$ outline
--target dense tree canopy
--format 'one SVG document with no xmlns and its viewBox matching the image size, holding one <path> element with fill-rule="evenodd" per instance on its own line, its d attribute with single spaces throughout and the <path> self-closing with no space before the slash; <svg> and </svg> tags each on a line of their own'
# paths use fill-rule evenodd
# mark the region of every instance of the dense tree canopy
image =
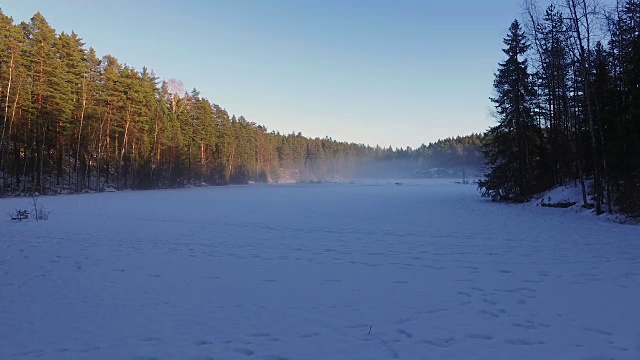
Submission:
<svg viewBox="0 0 640 360">
<path fill-rule="evenodd" d="M 124 64 L 111 54 L 100 58 L 92 48 L 87 49 L 78 34 L 56 33 L 39 12 L 27 23 L 14 24 L 12 19 L 0 12 L 0 120 L 2 125 L 0 143 L 0 195 L 35 192 L 74 192 L 86 189 L 99 190 L 109 187 L 138 189 L 206 184 L 221 184 L 276 181 L 280 179 L 323 179 L 372 175 L 378 170 L 402 176 L 417 175 L 427 166 L 478 166 L 479 135 L 447 140 L 415 149 L 392 149 L 338 141 L 331 138 L 308 138 L 299 133 L 283 134 L 229 113 L 221 106 L 211 102 L 196 90 L 185 91 L 181 82 L 174 79 L 163 81 L 146 68 L 138 70 Z"/>
</svg>

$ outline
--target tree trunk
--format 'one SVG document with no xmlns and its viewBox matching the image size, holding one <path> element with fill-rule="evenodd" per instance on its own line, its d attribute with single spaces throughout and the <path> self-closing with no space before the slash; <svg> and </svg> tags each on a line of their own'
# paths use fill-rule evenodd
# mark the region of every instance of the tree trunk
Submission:
<svg viewBox="0 0 640 360">
<path fill-rule="evenodd" d="M 80 151 L 81 139 L 83 124 L 86 105 L 86 74 L 83 80 L 82 108 L 81 112 L 79 128 L 78 129 L 77 147 L 76 150 L 75 162 L 74 166 L 76 179 L 76 191 L 79 191 L 79 177 L 78 164 Z"/>
<path fill-rule="evenodd" d="M 598 158 L 598 148 L 593 123 L 593 113 L 590 98 L 591 93 L 589 83 L 589 73 L 587 61 L 587 55 L 590 51 L 590 32 L 589 17 L 586 0 L 582 0 L 582 17 L 586 23 L 586 42 L 582 37 L 581 26 L 579 20 L 576 0 L 570 0 L 570 10 L 575 31 L 578 48 L 578 54 L 577 58 L 582 72 L 582 84 L 584 93 L 585 103 L 587 114 L 587 119 L 594 160 L 594 187 L 596 212 L 599 216 L 602 212 L 602 196 L 600 172 L 600 162 Z"/>
<path fill-rule="evenodd" d="M 5 132 L 8 119 L 8 111 L 9 101 L 11 90 L 12 81 L 13 67 L 14 62 L 15 52 L 12 51 L 10 60 L 9 69 L 9 76 L 6 94 L 5 108 L 4 119 L 2 129 L 2 133 L 0 139 L 0 171 L 2 171 L 3 177 L 2 185 L 0 188 L 0 194 L 4 193 L 5 184 L 4 184 L 6 177 L 6 172 L 4 166 L 5 153 L 4 149 L 5 141 Z"/>
</svg>

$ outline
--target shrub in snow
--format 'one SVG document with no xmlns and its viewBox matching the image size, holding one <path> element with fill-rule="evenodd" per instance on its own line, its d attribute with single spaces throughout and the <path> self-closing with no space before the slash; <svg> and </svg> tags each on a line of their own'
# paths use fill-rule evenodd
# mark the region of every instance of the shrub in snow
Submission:
<svg viewBox="0 0 640 360">
<path fill-rule="evenodd" d="M 48 220 L 50 213 L 42 204 L 38 204 L 39 197 L 39 193 L 35 193 L 32 197 L 32 205 L 34 210 L 33 215 L 36 221 L 43 220 Z"/>
<path fill-rule="evenodd" d="M 17 221 L 21 221 L 29 218 L 29 211 L 27 210 L 22 210 L 16 209 L 15 212 L 16 213 L 10 214 L 11 220 Z"/>
</svg>

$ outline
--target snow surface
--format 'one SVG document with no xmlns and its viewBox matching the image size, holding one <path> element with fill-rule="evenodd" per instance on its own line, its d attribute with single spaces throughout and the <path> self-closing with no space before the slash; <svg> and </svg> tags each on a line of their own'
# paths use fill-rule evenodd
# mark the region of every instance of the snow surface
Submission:
<svg viewBox="0 0 640 360">
<path fill-rule="evenodd" d="M 0 217 L 0 359 L 318 359 L 640 359 L 640 227 L 599 221 L 560 209 L 491 203 L 479 197 L 475 187 L 444 182 L 382 181 L 345 184 L 241 186 L 42 197 L 39 202 L 52 211 L 49 221 L 12 222 Z M 0 199 L 0 215 L 28 206 L 29 199 Z"/>
</svg>

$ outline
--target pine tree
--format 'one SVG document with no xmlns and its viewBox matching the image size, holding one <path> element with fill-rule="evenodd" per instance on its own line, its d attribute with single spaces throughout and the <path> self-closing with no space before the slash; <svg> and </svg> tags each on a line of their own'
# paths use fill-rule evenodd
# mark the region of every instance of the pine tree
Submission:
<svg viewBox="0 0 640 360">
<path fill-rule="evenodd" d="M 7 166 L 8 162 L 9 144 L 14 123 L 16 102 L 18 102 L 20 85 L 22 52 L 22 34 L 19 28 L 13 24 L 13 19 L 3 14 L 0 9 L 0 101 L 0 110 L 2 125 L 0 132 L 0 172 L 1 176 L 0 185 L 0 195 L 3 194 L 8 186 L 9 179 Z"/>
<path fill-rule="evenodd" d="M 64 81 L 62 75 L 62 69 L 57 51 L 58 41 L 54 30 L 50 26 L 42 14 L 38 12 L 33 16 L 28 24 L 23 24 L 26 40 L 26 49 L 29 60 L 28 69 L 32 85 L 32 98 L 30 111 L 35 121 L 35 128 L 32 134 L 34 138 L 35 147 L 32 176 L 35 176 L 35 190 L 42 192 L 45 186 L 44 181 L 45 170 L 49 170 L 53 163 L 50 154 L 56 155 L 59 149 L 56 150 L 56 141 L 59 134 L 60 121 L 67 115 L 68 108 L 65 100 L 68 95 L 64 88 Z"/>
</svg>

